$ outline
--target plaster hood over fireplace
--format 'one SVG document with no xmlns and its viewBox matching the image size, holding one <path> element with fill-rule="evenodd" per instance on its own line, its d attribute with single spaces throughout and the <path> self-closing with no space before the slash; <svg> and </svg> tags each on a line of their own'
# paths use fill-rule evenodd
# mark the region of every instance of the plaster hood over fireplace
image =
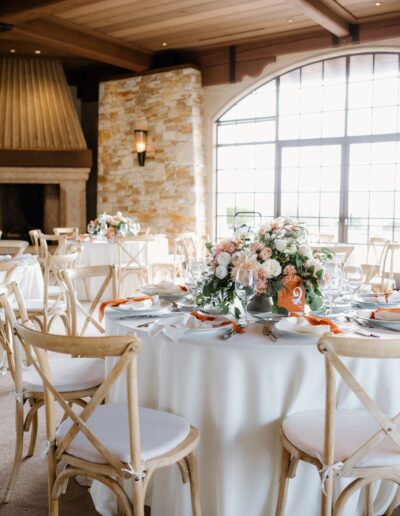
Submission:
<svg viewBox="0 0 400 516">
<path fill-rule="evenodd" d="M 86 182 L 88 178 L 92 160 L 91 151 L 88 150 L 73 101 L 60 62 L 51 58 L 0 58 L 0 184 L 40 184 L 45 185 L 44 209 L 48 211 L 57 212 L 57 221 L 53 219 L 54 225 L 85 227 L 86 217 Z M 60 190 L 55 199 L 55 189 Z"/>
</svg>

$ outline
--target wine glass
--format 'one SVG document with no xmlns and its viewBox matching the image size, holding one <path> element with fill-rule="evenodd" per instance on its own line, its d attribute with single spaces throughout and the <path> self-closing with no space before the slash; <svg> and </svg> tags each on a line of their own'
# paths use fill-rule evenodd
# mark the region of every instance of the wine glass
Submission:
<svg viewBox="0 0 400 516">
<path fill-rule="evenodd" d="M 246 269 L 238 269 L 235 280 L 235 291 L 238 297 L 241 301 L 243 306 L 244 311 L 243 320 L 243 325 L 249 325 L 248 317 L 247 306 L 249 302 L 254 296 L 256 292 L 256 279 L 253 271 Z"/>
<path fill-rule="evenodd" d="M 87 230 L 91 238 L 93 238 L 95 231 L 95 227 L 93 223 L 92 225 L 91 221 L 87 226 Z"/>
<path fill-rule="evenodd" d="M 185 284 L 191 294 L 193 298 L 194 304 L 196 301 L 196 297 L 200 292 L 203 286 L 204 280 L 205 266 L 204 262 L 190 261 L 185 271 Z"/>
<path fill-rule="evenodd" d="M 327 315 L 332 318 L 333 312 L 333 304 L 336 298 L 340 295 L 341 291 L 341 279 L 342 281 L 341 273 L 340 262 L 336 260 L 333 260 L 325 263 L 325 283 L 322 289 L 323 295 L 325 299 L 329 302 L 329 306 Z"/>
<path fill-rule="evenodd" d="M 350 298 L 351 306 L 353 307 L 355 293 L 359 290 L 362 284 L 363 279 L 363 275 L 361 266 L 357 264 L 349 264 L 342 267 L 342 273 L 343 285 L 346 291 L 350 294 Z"/>
<path fill-rule="evenodd" d="M 129 229 L 128 224 L 126 223 L 121 223 L 119 227 L 119 234 L 123 237 L 127 236 Z"/>
<path fill-rule="evenodd" d="M 102 220 L 100 226 L 100 228 L 99 233 L 102 239 L 106 239 L 108 228 L 107 224 L 105 220 Z"/>
</svg>

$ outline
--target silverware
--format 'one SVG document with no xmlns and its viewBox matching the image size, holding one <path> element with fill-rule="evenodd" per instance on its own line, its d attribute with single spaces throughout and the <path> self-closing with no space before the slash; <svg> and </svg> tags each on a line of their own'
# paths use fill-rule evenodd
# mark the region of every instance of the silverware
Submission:
<svg viewBox="0 0 400 516">
<path fill-rule="evenodd" d="M 264 335 L 270 338 L 271 341 L 276 342 L 278 339 L 278 337 L 273 333 L 272 326 L 270 322 L 265 322 L 263 328 L 263 335 Z"/>
<path fill-rule="evenodd" d="M 371 332 L 369 333 L 365 331 L 361 330 L 357 330 L 353 333 L 366 337 L 379 338 L 381 338 L 381 335 L 376 333 Z"/>
<path fill-rule="evenodd" d="M 119 320 L 134 319 L 141 319 L 156 318 L 160 318 L 161 315 L 159 314 L 157 315 L 130 315 L 126 316 L 118 317 Z"/>
<path fill-rule="evenodd" d="M 224 340 L 224 341 L 229 339 L 238 333 L 233 329 L 230 330 L 218 338 L 220 338 L 220 340 Z"/>
</svg>

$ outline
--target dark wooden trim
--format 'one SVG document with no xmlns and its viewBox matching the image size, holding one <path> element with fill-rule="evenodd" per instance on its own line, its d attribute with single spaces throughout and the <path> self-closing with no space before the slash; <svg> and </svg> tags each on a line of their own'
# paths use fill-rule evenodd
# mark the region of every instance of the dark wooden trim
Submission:
<svg viewBox="0 0 400 516">
<path fill-rule="evenodd" d="M 92 167 L 92 150 L 62 150 L 58 151 L 46 150 L 0 150 L 0 167 L 45 167 L 86 168 Z"/>
<path fill-rule="evenodd" d="M 92 59 L 137 72 L 148 69 L 150 61 L 149 55 L 113 41 L 92 35 L 49 19 L 37 19 L 31 21 L 15 25 L 12 32 L 22 37 L 75 55 Z"/>
</svg>

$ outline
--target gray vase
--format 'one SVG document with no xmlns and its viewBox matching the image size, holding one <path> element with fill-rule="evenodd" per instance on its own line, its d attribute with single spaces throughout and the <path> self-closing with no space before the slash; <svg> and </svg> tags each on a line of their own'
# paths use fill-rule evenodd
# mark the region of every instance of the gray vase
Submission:
<svg viewBox="0 0 400 516">
<path fill-rule="evenodd" d="M 273 302 L 272 297 L 268 297 L 264 295 L 261 294 L 254 296 L 252 300 L 249 303 L 247 307 L 248 312 L 252 312 L 256 313 L 259 312 L 271 312 L 272 310 Z"/>
</svg>

